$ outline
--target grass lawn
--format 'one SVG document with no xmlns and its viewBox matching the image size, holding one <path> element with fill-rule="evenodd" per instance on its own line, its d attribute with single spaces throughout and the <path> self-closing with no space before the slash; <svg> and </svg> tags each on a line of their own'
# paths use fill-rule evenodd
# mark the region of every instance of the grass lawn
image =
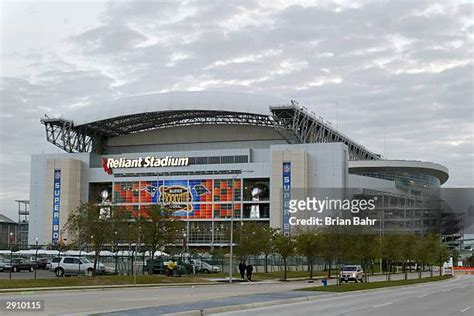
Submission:
<svg viewBox="0 0 474 316">
<path fill-rule="evenodd" d="M 321 286 L 304 288 L 297 290 L 306 291 L 315 291 L 338 292 L 345 292 L 363 290 L 380 288 L 400 286 L 430 282 L 439 281 L 449 279 L 453 276 L 435 276 L 433 277 L 427 277 L 419 279 L 400 280 L 390 281 L 381 281 L 365 283 L 352 283 L 339 285 L 330 285 L 326 287 Z"/>
<path fill-rule="evenodd" d="M 35 279 L 0 280 L 0 289 L 28 288 L 41 287 L 51 287 L 74 286 L 89 286 L 112 285 L 129 285 L 134 284 L 134 276 L 121 276 L 107 276 L 87 277 L 83 276 L 75 277 L 68 277 L 45 279 Z M 197 277 L 168 277 L 161 275 L 137 275 L 137 284 L 154 284 L 185 283 L 197 283 L 208 282 L 207 280 Z"/>
</svg>

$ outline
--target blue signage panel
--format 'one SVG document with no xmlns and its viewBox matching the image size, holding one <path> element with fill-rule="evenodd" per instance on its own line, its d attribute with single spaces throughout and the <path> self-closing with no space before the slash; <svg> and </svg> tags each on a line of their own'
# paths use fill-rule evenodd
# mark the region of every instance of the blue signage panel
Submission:
<svg viewBox="0 0 474 316">
<path fill-rule="evenodd" d="M 286 237 L 290 235 L 290 226 L 289 221 L 290 215 L 289 210 L 289 206 L 291 198 L 291 162 L 284 162 L 283 165 L 282 175 L 283 185 L 283 200 L 282 198 L 283 204 L 283 233 Z"/>
<path fill-rule="evenodd" d="M 54 173 L 53 199 L 52 226 L 52 244 L 57 245 L 59 241 L 59 236 L 60 232 L 59 229 L 60 221 L 59 223 L 60 207 L 60 202 L 61 180 L 61 170 L 55 170 Z"/>
</svg>

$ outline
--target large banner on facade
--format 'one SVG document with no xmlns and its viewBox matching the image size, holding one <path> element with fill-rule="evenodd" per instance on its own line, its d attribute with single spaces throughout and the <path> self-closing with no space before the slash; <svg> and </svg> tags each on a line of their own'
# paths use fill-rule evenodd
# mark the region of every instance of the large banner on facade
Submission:
<svg viewBox="0 0 474 316">
<path fill-rule="evenodd" d="M 282 199 L 283 209 L 283 233 L 286 237 L 290 235 L 290 225 L 289 221 L 290 215 L 289 209 L 291 197 L 291 162 L 283 162 L 282 175 L 283 195 Z"/>
<path fill-rule="evenodd" d="M 60 213 L 60 203 L 61 181 L 61 170 L 54 170 L 54 174 L 53 197 L 53 201 L 52 224 L 52 244 L 57 245 L 59 241 L 59 237 L 60 233 L 59 229 L 60 221 L 59 223 Z"/>
</svg>

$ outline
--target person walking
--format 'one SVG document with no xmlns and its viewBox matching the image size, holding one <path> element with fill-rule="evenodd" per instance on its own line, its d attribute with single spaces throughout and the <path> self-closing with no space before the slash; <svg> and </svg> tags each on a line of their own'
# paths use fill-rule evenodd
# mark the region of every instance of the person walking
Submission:
<svg viewBox="0 0 474 316">
<path fill-rule="evenodd" d="M 241 261 L 238 267 L 239 269 L 240 275 L 242 280 L 245 279 L 246 265 L 244 261 Z"/>
<path fill-rule="evenodd" d="M 253 266 L 250 264 L 249 263 L 246 267 L 247 278 L 249 282 L 250 281 L 251 281 L 253 269 Z"/>
</svg>

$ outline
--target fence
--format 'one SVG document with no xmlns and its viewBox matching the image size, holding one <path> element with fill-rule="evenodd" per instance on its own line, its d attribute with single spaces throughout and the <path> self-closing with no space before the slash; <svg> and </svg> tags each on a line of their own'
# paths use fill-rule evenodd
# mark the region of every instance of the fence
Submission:
<svg viewBox="0 0 474 316">
<path fill-rule="evenodd" d="M 150 264 L 155 263 L 151 261 L 151 253 L 143 247 L 136 247 L 118 247 L 105 249 L 98 255 L 98 261 L 106 267 L 105 274 L 134 275 L 140 275 L 150 273 Z M 228 274 L 230 266 L 229 253 L 223 252 L 213 256 L 207 253 L 203 254 L 179 254 L 171 256 L 157 251 L 154 258 L 161 261 L 163 268 L 161 272 L 165 271 L 165 262 L 172 258 L 176 259 L 178 264 L 187 268 L 182 269 L 182 273 L 214 272 Z M 79 258 L 85 258 L 93 262 L 95 254 L 90 247 L 72 250 L 63 248 L 51 249 L 41 245 L 36 245 L 19 249 L 0 250 L 0 259 L 6 261 L 17 258 L 22 258 L 34 263 L 42 260 L 51 262 L 53 258 L 67 256 Z M 272 253 L 266 257 L 262 255 L 258 256 L 251 256 L 246 263 L 254 267 L 254 273 L 271 272 L 282 272 L 284 268 L 284 262 L 282 257 Z M 307 258 L 300 256 L 294 256 L 287 259 L 287 271 L 308 271 Z M 327 270 L 329 267 L 323 259 L 317 259 L 313 266 L 313 271 Z M 52 273 L 41 272 L 39 276 L 35 271 L 41 266 L 33 264 L 35 273 L 30 278 L 40 278 L 55 277 Z M 232 266 L 234 275 L 238 275 L 238 258 L 233 258 Z M 345 262 L 345 264 L 360 264 L 360 262 Z M 16 278 L 16 275 L 9 274 L 10 278 Z M 334 264 L 330 268 L 337 268 Z M 378 268 L 378 264 L 374 266 Z"/>
</svg>

